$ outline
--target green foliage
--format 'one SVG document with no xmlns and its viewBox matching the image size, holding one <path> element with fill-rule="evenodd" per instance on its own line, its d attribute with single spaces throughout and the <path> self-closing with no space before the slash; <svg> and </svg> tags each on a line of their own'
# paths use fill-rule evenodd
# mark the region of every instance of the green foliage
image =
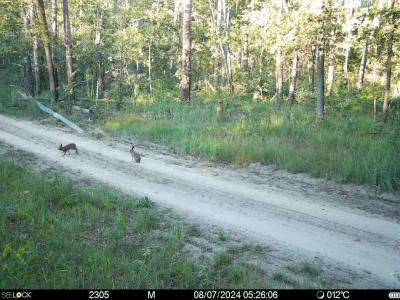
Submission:
<svg viewBox="0 0 400 300">
<path fill-rule="evenodd" d="M 155 216 L 151 213 L 151 211 L 145 208 L 146 209 L 142 209 L 138 214 L 137 219 L 137 226 L 138 230 L 142 232 L 146 232 L 152 230 L 156 228 L 156 220 Z"/>
<path fill-rule="evenodd" d="M 160 216 L 155 208 L 150 207 L 148 198 L 132 199 L 104 189 L 86 190 L 77 187 L 59 176 L 47 177 L 31 172 L 9 161 L 0 161 L 0 288 L 155 288 L 198 288 L 233 287 L 244 284 L 248 287 L 259 287 L 263 277 L 250 278 L 245 266 L 228 273 L 216 267 L 211 269 L 209 260 L 199 263 L 194 263 L 183 249 L 187 235 L 192 231 L 184 229 L 183 225 Z M 226 259 L 219 256 L 215 260 L 223 269 L 227 264 Z M 155 230 L 158 223 L 163 223 L 162 231 Z"/>
</svg>

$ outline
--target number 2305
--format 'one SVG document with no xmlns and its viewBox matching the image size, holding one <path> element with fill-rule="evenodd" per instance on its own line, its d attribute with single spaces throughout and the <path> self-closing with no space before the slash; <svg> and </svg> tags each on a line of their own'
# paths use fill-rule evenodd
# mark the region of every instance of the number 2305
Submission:
<svg viewBox="0 0 400 300">
<path fill-rule="evenodd" d="M 109 291 L 89 291 L 89 299 L 108 299 L 109 297 Z"/>
</svg>

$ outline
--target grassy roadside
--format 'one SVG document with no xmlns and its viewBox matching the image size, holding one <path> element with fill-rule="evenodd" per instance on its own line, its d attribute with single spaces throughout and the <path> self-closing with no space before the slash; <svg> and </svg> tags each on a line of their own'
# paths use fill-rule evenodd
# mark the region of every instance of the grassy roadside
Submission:
<svg viewBox="0 0 400 300">
<path fill-rule="evenodd" d="M 295 173 L 303 172 L 320 177 L 326 177 L 341 182 L 347 182 L 377 186 L 385 190 L 398 190 L 400 186 L 400 136 L 395 120 L 385 124 L 378 119 L 375 123 L 370 113 L 370 106 L 373 101 L 373 92 L 359 95 L 343 95 L 328 100 L 326 116 L 322 122 L 316 124 L 313 99 L 306 97 L 305 102 L 290 109 L 280 106 L 276 103 L 258 103 L 244 98 L 226 103 L 224 115 L 218 116 L 215 111 L 216 101 L 207 102 L 197 99 L 191 107 L 184 107 L 175 101 L 159 101 L 148 104 L 137 104 L 129 109 L 127 113 L 106 120 L 103 126 L 109 132 L 115 135 L 123 135 L 170 145 L 177 153 L 195 155 L 211 160 L 233 162 L 245 165 L 252 162 L 271 163 Z"/>
<path fill-rule="evenodd" d="M 194 234 L 193 228 L 178 222 L 173 222 L 158 214 L 148 198 L 132 199 L 106 189 L 86 190 L 74 187 L 70 182 L 58 176 L 48 177 L 28 170 L 10 161 L 0 161 L 0 288 L 149 288 L 165 288 L 266 287 L 266 273 L 251 266 L 236 263 L 235 253 L 222 252 L 212 258 L 196 263 L 184 250 L 185 239 Z"/>
</svg>

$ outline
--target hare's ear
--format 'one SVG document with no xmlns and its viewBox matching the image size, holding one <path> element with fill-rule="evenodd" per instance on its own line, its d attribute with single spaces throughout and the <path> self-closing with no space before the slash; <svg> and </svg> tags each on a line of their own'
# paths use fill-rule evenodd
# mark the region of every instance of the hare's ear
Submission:
<svg viewBox="0 0 400 300">
<path fill-rule="evenodd" d="M 62 143 L 61 142 L 60 147 L 62 147 Z"/>
<path fill-rule="evenodd" d="M 132 144 L 132 149 L 133 151 L 134 147 Z"/>
</svg>

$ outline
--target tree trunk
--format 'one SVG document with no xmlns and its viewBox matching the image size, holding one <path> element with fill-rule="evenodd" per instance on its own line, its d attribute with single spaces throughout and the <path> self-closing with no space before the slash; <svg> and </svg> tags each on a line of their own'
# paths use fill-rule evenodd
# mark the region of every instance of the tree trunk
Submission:
<svg viewBox="0 0 400 300">
<path fill-rule="evenodd" d="M 33 60 L 33 64 L 34 86 L 34 94 L 37 95 L 40 91 L 40 75 L 39 60 L 38 43 L 38 39 L 36 31 L 32 30 L 32 44 Z M 29 14 L 30 24 L 31 28 L 34 24 L 35 20 L 35 14 L 34 7 L 32 3 L 30 3 L 29 6 Z"/>
<path fill-rule="evenodd" d="M 367 62 L 368 54 L 369 43 L 369 39 L 367 36 L 365 43 L 363 47 L 362 57 L 359 70 L 359 74 L 357 84 L 357 88 L 360 89 L 362 88 L 364 83 L 365 71 Z"/>
<path fill-rule="evenodd" d="M 344 86 L 347 87 L 349 82 L 348 74 L 349 56 L 350 58 L 351 49 L 352 33 L 353 21 L 352 19 L 354 14 L 354 10 L 353 7 L 351 7 L 348 15 L 346 24 L 345 25 L 346 36 L 345 40 L 344 55 L 343 71 L 344 79 Z"/>
<path fill-rule="evenodd" d="M 317 119 L 319 119 L 323 117 L 324 111 L 324 46 L 323 27 L 319 30 L 316 53 L 317 57 L 317 76 L 316 80 L 317 86 L 317 98 L 316 113 Z M 321 27 L 323 26 L 322 24 Z"/>
<path fill-rule="evenodd" d="M 57 0 L 51 0 L 51 19 L 52 37 L 52 44 L 51 42 L 52 55 L 53 61 L 55 61 L 55 57 L 56 43 L 58 33 L 57 20 Z"/>
<path fill-rule="evenodd" d="M 214 85 L 219 89 L 221 85 L 221 64 L 220 59 L 222 55 L 221 54 L 220 36 L 221 32 L 222 9 L 222 2 L 221 0 L 217 0 L 217 2 L 216 15 L 215 15 L 213 7 L 211 0 L 209 0 L 209 5 L 214 26 L 215 36 L 215 42 L 213 46 L 212 52 L 216 54 L 217 55 L 214 55 L 213 65 L 214 73 L 213 72 Z"/>
<path fill-rule="evenodd" d="M 345 47 L 344 57 L 343 70 L 344 82 L 344 86 L 347 87 L 348 85 L 348 69 L 349 59 L 351 48 L 350 44 L 347 44 Z"/>
<path fill-rule="evenodd" d="M 369 32 L 369 36 L 366 37 L 365 43 L 363 47 L 363 50 L 362 57 L 359 70 L 359 74 L 357 84 L 357 89 L 361 89 L 364 85 L 365 73 L 368 57 L 369 45 L 372 40 L 374 36 L 374 34 L 379 25 L 380 21 L 380 16 L 378 15 L 376 16 L 375 16 L 372 22 L 372 28 L 370 34 Z"/>
<path fill-rule="evenodd" d="M 226 8 L 226 4 L 225 0 L 217 0 L 217 5 L 216 14 L 215 16 L 213 6 L 210 0 L 209 1 L 209 5 L 213 21 L 215 24 L 214 31 L 215 29 L 215 42 L 213 51 L 217 54 L 213 57 L 215 57 L 214 66 L 214 82 L 217 87 L 221 85 L 220 81 L 222 72 L 222 68 L 224 67 L 226 80 L 228 83 L 231 96 L 234 92 L 233 78 L 231 63 L 230 40 L 230 29 L 231 23 L 230 10 Z M 221 65 L 220 60 L 222 58 L 223 63 Z"/>
<path fill-rule="evenodd" d="M 221 31 L 222 26 L 221 26 L 224 12 L 223 14 L 224 5 L 223 0 L 217 0 L 217 7 L 216 24 L 216 29 L 217 38 L 219 38 Z"/>
<path fill-rule="evenodd" d="M 184 10 L 182 32 L 182 64 L 181 87 L 181 102 L 186 104 L 190 104 L 191 98 L 190 100 L 191 84 L 191 24 L 192 4 L 192 0 L 184 0 Z"/>
<path fill-rule="evenodd" d="M 66 53 L 66 68 L 68 83 L 70 90 L 70 94 L 73 100 L 74 98 L 74 78 L 73 63 L 72 40 L 69 13 L 69 5 L 68 0 L 63 0 L 63 11 L 64 29 L 64 33 Z"/>
<path fill-rule="evenodd" d="M 34 96 L 35 91 L 34 80 L 33 75 L 31 58 L 28 53 L 25 56 L 24 54 L 24 59 L 26 78 L 26 89 L 29 94 L 33 96 Z"/>
<path fill-rule="evenodd" d="M 177 22 L 181 11 L 182 1 L 180 0 L 175 0 L 174 13 L 174 22 Z"/>
<path fill-rule="evenodd" d="M 260 52 L 259 61 L 260 61 L 259 66 L 259 76 L 261 77 L 263 73 L 263 56 L 265 49 L 264 51 L 264 47 L 263 46 Z"/>
<path fill-rule="evenodd" d="M 391 72 L 392 62 L 391 62 L 393 51 L 394 26 L 395 21 L 394 12 L 394 8 L 395 0 L 391 0 L 391 5 L 390 7 L 391 11 L 391 15 L 389 21 L 389 31 L 387 41 L 387 49 L 386 72 L 386 76 L 385 89 L 384 98 L 383 109 L 384 119 L 386 122 L 388 115 L 388 102 L 390 94 L 391 80 Z"/>
<path fill-rule="evenodd" d="M 50 40 L 49 31 L 48 31 L 46 18 L 44 5 L 43 0 L 37 0 L 38 12 L 40 20 L 41 26 L 42 40 L 43 40 L 46 58 L 49 77 L 49 83 L 51 95 L 51 102 L 58 101 L 57 88 L 54 77 L 54 69 L 53 65 L 51 49 L 50 44 Z"/>
<path fill-rule="evenodd" d="M 99 75 L 97 83 L 96 96 L 97 99 L 102 99 L 104 98 L 105 80 L 105 70 L 104 66 L 102 62 L 99 62 L 98 67 L 98 69 Z"/>
<path fill-rule="evenodd" d="M 249 54 L 249 40 L 248 33 L 245 33 L 244 38 L 243 52 L 242 57 L 242 67 L 244 70 L 248 70 Z"/>
<path fill-rule="evenodd" d="M 282 64 L 281 49 L 279 45 L 276 51 L 276 95 L 278 100 L 281 101 L 283 97 L 283 68 Z"/>
<path fill-rule="evenodd" d="M 295 101 L 296 86 L 298 73 L 298 62 L 299 54 L 297 49 L 294 50 L 294 51 L 292 67 L 291 74 L 291 79 L 289 92 L 288 101 L 289 106 L 292 106 Z"/>
<path fill-rule="evenodd" d="M 103 99 L 104 97 L 105 81 L 105 70 L 104 65 L 102 60 L 101 49 L 101 43 L 102 21 L 103 15 L 100 11 L 100 8 L 99 3 L 96 8 L 96 16 L 97 22 L 96 26 L 95 43 L 97 51 L 98 69 L 98 77 L 96 89 L 96 99 Z"/>
<path fill-rule="evenodd" d="M 312 54 L 312 67 L 311 84 L 311 88 L 313 92 L 315 89 L 315 64 L 316 60 L 317 48 L 314 46 L 313 45 L 311 50 Z"/>
<path fill-rule="evenodd" d="M 372 69 L 372 76 L 371 81 L 374 87 L 375 85 L 377 80 L 379 64 L 376 60 L 373 64 Z M 374 50 L 376 56 L 378 57 L 378 45 L 375 45 Z"/>
<path fill-rule="evenodd" d="M 326 96 L 329 96 L 328 97 L 332 95 L 334 81 L 334 77 L 336 60 L 335 49 L 336 51 L 336 20 L 335 18 L 332 25 L 334 26 L 334 27 L 331 32 L 331 37 L 329 42 L 330 46 L 329 57 L 329 62 L 327 80 L 327 91 Z"/>
<path fill-rule="evenodd" d="M 282 35 L 278 32 L 276 39 L 277 50 L 276 51 L 276 58 L 275 56 L 276 62 L 276 95 L 279 102 L 283 99 L 283 63 L 281 44 L 282 46 Z M 288 12 L 288 9 L 285 0 L 279 0 L 279 7 L 280 5 L 278 16 L 279 22 L 281 22 L 283 18 L 283 11 Z"/>
<path fill-rule="evenodd" d="M 225 8 L 225 0 L 224 2 L 225 12 L 224 21 L 225 19 L 225 24 L 224 28 L 225 32 L 224 55 L 226 73 L 228 82 L 230 95 L 234 95 L 234 90 L 233 79 L 231 63 L 230 41 L 230 27 L 231 23 L 230 16 L 230 10 Z"/>
<path fill-rule="evenodd" d="M 33 75 L 31 59 L 29 52 L 24 51 L 23 56 L 23 60 L 25 68 L 25 78 L 26 90 L 30 95 L 34 96 L 35 91 Z M 21 5 L 21 15 L 23 27 L 22 28 L 23 33 L 26 40 L 30 40 L 29 29 L 30 31 L 26 7 L 23 5 Z"/>
<path fill-rule="evenodd" d="M 148 51 L 148 71 L 149 89 L 150 93 L 152 93 L 152 51 L 152 40 L 150 40 Z"/>
<path fill-rule="evenodd" d="M 335 64 L 329 60 L 330 62 L 328 67 L 327 84 L 327 89 L 326 96 L 328 96 L 328 97 L 332 95 L 332 92 L 334 80 Z"/>
<path fill-rule="evenodd" d="M 58 85 L 59 87 L 58 80 L 58 62 L 56 54 L 57 38 L 58 34 L 57 17 L 57 0 L 51 0 L 51 45 L 52 57 L 54 69 L 54 78 L 57 89 L 57 97 L 58 95 Z"/>
<path fill-rule="evenodd" d="M 152 54 L 153 38 L 154 37 L 150 36 L 150 39 L 148 51 L 148 70 L 149 90 L 151 94 L 153 90 L 152 87 Z M 159 1 L 160 0 L 152 0 L 152 8 L 151 10 L 153 15 L 156 15 L 158 11 Z M 177 12 L 179 17 L 179 2 L 178 4 L 178 10 Z"/>
</svg>

